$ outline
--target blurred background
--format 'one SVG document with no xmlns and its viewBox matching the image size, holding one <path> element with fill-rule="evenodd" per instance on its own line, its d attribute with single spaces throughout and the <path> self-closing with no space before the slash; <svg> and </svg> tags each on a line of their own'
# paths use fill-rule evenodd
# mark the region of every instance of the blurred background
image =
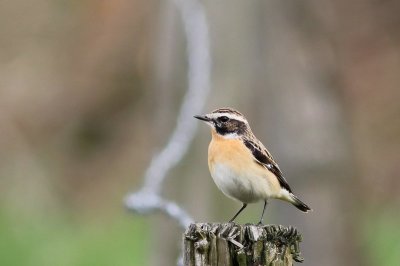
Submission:
<svg viewBox="0 0 400 266">
<path fill-rule="evenodd" d="M 181 229 L 173 220 L 159 213 L 143 216 L 127 212 L 121 203 L 128 192 L 138 190 L 143 182 L 143 175 L 153 155 L 165 145 L 176 124 L 177 114 L 187 87 L 187 63 L 183 27 L 173 1 L 79 1 L 17 1 L 0 2 L 0 265 L 62 265 L 175 265 L 180 252 Z M 306 260 L 304 265 L 400 265 L 400 151 L 400 1 L 291 0 L 215 1 L 205 0 L 204 4 L 209 25 L 213 66 L 211 91 L 204 113 L 223 106 L 235 107 L 247 116 L 254 132 L 271 151 L 297 195 L 315 210 L 306 216 L 285 202 L 272 201 L 267 211 L 266 222 L 295 226 L 303 233 L 302 253 Z M 210 139 L 209 128 L 199 124 L 196 137 L 183 161 L 168 174 L 162 194 L 182 205 L 197 221 L 227 221 L 241 205 L 223 196 L 214 185 L 207 168 L 207 146 Z M 237 219 L 240 223 L 257 222 L 262 208 L 261 203 L 252 205 Z"/>
</svg>

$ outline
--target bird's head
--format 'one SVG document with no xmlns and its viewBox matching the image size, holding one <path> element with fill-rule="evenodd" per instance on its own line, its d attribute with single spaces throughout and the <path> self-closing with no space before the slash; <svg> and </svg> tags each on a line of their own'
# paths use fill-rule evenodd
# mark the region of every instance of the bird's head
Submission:
<svg viewBox="0 0 400 266">
<path fill-rule="evenodd" d="M 241 113 L 234 109 L 230 108 L 219 108 L 208 114 L 203 115 L 199 115 L 193 116 L 196 118 L 205 122 L 212 128 L 213 132 L 226 138 L 238 138 L 244 135 L 250 131 L 250 127 L 246 118 Z"/>
</svg>

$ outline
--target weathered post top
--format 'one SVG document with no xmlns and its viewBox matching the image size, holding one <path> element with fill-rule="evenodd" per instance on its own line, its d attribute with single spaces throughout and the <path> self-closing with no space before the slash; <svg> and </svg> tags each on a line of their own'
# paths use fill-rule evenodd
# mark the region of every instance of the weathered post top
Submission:
<svg viewBox="0 0 400 266">
<path fill-rule="evenodd" d="M 207 265 L 212 266 L 247 266 L 252 265 L 283 266 L 293 266 L 293 261 L 302 262 L 303 258 L 300 256 L 299 243 L 302 239 L 301 236 L 294 227 L 284 227 L 280 225 L 259 225 L 247 224 L 243 225 L 232 223 L 196 223 L 189 226 L 184 234 L 184 266 L 203 266 Z"/>
</svg>

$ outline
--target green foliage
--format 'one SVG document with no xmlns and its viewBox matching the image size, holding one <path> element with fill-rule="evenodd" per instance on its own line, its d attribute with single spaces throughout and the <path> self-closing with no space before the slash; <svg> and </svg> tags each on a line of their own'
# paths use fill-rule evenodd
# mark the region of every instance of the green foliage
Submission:
<svg viewBox="0 0 400 266">
<path fill-rule="evenodd" d="M 79 222 L 51 217 L 45 217 L 29 220 L 18 219 L 0 210 L 0 265 L 15 266 L 19 265 L 30 266 L 90 266 L 147 265 L 145 260 L 148 243 L 147 238 L 148 230 L 143 218 L 128 215 L 116 217 L 105 221 L 79 221 Z"/>
<path fill-rule="evenodd" d="M 400 246 L 400 217 L 397 211 L 393 210 L 386 210 L 379 214 L 369 215 L 363 219 L 364 225 L 362 229 L 364 238 L 362 243 L 365 243 L 367 251 L 365 254 L 366 255 L 370 265 L 389 266 L 397 266 L 400 262 L 400 252 L 399 254 Z"/>
</svg>

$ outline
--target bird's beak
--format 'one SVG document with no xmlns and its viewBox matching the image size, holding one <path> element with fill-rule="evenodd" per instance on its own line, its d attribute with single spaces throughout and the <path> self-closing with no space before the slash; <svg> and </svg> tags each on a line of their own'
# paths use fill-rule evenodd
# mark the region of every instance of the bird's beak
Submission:
<svg viewBox="0 0 400 266">
<path fill-rule="evenodd" d="M 209 118 L 205 115 L 195 115 L 194 118 L 207 122 L 209 122 L 212 120 Z"/>
</svg>

